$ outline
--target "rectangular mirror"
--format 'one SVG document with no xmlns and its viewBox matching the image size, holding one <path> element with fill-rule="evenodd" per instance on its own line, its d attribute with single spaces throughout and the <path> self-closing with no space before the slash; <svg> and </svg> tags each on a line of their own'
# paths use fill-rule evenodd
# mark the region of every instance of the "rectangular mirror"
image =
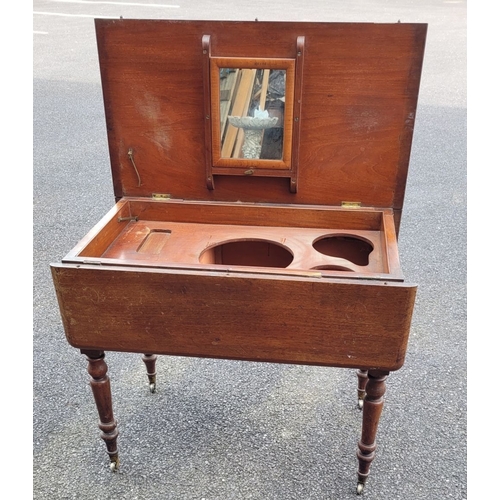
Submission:
<svg viewBox="0 0 500 500">
<path fill-rule="evenodd" d="M 211 57 L 210 64 L 212 134 L 212 158 L 214 167 L 230 167 L 252 169 L 291 169 L 295 63 L 295 59 L 272 59 Z"/>
</svg>

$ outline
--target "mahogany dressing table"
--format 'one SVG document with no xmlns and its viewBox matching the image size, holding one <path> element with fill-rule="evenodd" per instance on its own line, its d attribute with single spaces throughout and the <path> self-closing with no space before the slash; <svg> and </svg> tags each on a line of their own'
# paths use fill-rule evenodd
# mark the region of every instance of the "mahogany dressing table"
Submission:
<svg viewBox="0 0 500 500">
<path fill-rule="evenodd" d="M 341 367 L 358 370 L 358 404 L 364 415 L 357 455 L 359 460 L 357 492 L 362 494 L 375 453 L 377 428 L 382 409 L 387 375 L 404 364 L 417 286 L 405 283 L 399 259 L 397 237 L 401 218 L 427 26 L 423 24 L 405 24 L 108 20 L 95 20 L 112 174 L 116 204 L 60 263 L 50 265 L 67 341 L 87 356 L 91 384 L 112 469 L 118 468 L 117 430 L 104 351 L 142 352 L 152 393 L 156 388 L 156 358 L 157 354 Z"/>
</svg>

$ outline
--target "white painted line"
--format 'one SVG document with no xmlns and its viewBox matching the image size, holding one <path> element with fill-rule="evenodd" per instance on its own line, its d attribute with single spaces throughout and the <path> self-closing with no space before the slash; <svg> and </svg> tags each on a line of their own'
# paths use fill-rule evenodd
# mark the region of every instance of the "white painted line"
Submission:
<svg viewBox="0 0 500 500">
<path fill-rule="evenodd" d="M 70 17 L 91 18 L 99 18 L 118 19 L 119 17 L 118 15 L 116 16 L 90 15 L 82 14 L 67 14 L 63 13 L 47 12 L 33 12 L 34 15 L 58 16 L 65 17 Z"/>
<path fill-rule="evenodd" d="M 49 1 L 60 3 L 76 3 L 80 4 L 105 5 L 133 6 L 143 7 L 170 8 L 180 8 L 180 6 L 178 5 L 155 4 L 135 3 L 124 2 L 112 1 L 100 1 L 78 0 L 51 0 Z"/>
</svg>

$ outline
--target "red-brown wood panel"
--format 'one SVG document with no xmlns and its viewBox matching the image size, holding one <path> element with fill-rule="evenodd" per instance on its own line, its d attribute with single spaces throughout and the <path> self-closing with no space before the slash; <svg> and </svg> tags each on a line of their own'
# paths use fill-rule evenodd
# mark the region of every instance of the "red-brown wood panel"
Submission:
<svg viewBox="0 0 500 500">
<path fill-rule="evenodd" d="M 96 20 L 98 45 L 115 192 L 117 196 L 147 196 L 160 191 L 184 199 L 338 205 L 343 201 L 358 201 L 367 206 L 402 209 L 427 25 L 423 24 L 275 23 L 255 22 Z M 210 35 L 212 55 L 238 57 L 295 57 L 298 36 L 305 36 L 298 172 L 298 193 L 290 193 L 289 179 L 216 176 L 214 191 L 208 190 L 206 184 L 202 36 Z M 130 147 L 141 179 L 141 186 L 128 154 Z"/>
<path fill-rule="evenodd" d="M 230 273 L 199 273 L 184 271 L 124 268 L 64 264 L 51 266 L 63 322 L 68 342 L 78 348 L 248 360 L 393 370 L 399 369 L 404 361 L 416 287 L 399 283 L 379 283 L 332 280 L 321 278 L 300 278 Z"/>
</svg>

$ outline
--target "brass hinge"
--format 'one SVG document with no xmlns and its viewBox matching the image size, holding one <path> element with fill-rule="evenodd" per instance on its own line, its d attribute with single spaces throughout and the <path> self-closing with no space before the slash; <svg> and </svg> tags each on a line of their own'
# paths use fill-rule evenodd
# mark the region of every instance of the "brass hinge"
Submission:
<svg viewBox="0 0 500 500">
<path fill-rule="evenodd" d="M 171 195 L 169 194 L 157 193 L 153 193 L 152 196 L 153 199 L 157 200 L 161 200 L 170 199 L 171 197 Z"/>
<path fill-rule="evenodd" d="M 361 206 L 361 202 L 355 201 L 342 201 L 341 204 L 342 208 L 360 208 Z"/>
<path fill-rule="evenodd" d="M 138 221 L 138 216 L 133 216 L 129 217 L 118 217 L 118 222 L 131 221 Z"/>
</svg>

